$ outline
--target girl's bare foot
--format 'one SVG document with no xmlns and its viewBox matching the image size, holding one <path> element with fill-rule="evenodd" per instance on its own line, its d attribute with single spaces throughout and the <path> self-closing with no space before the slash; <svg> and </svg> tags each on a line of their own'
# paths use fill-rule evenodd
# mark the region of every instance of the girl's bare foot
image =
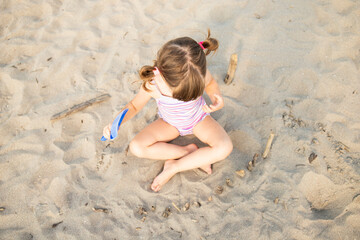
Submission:
<svg viewBox="0 0 360 240">
<path fill-rule="evenodd" d="M 169 168 L 171 168 L 173 162 L 177 160 L 166 160 L 164 164 L 163 170 L 154 180 L 151 186 L 151 189 L 156 192 L 158 192 L 164 184 L 166 184 L 171 178 L 171 177 L 175 175 L 177 173 L 172 173 Z M 186 155 L 191 153 L 197 150 L 198 148 L 196 144 L 190 144 L 184 147 L 188 152 Z"/>
<path fill-rule="evenodd" d="M 208 174 L 212 174 L 212 169 L 211 164 L 208 165 L 200 167 L 200 169 L 207 173 Z M 188 149 L 190 155 L 190 153 L 196 151 L 198 148 L 196 144 L 190 144 L 185 147 Z"/>
<path fill-rule="evenodd" d="M 164 185 L 177 173 L 174 169 L 173 167 L 177 160 L 166 160 L 164 164 L 163 170 L 154 180 L 151 186 L 151 189 L 156 192 L 158 192 L 161 188 Z M 189 154 L 197 150 L 198 148 L 196 144 L 190 144 L 184 147 L 189 151 L 188 155 Z M 212 172 L 211 164 L 205 166 L 199 167 L 208 174 L 211 174 Z"/>
<path fill-rule="evenodd" d="M 199 168 L 205 172 L 210 175 L 211 173 L 212 175 L 212 167 L 210 163 L 209 165 L 203 166 Z"/>
<path fill-rule="evenodd" d="M 163 170 L 154 180 L 151 186 L 151 189 L 156 192 L 158 192 L 161 188 L 164 185 L 177 173 L 171 170 L 174 163 L 177 160 L 166 160 L 164 164 Z"/>
</svg>

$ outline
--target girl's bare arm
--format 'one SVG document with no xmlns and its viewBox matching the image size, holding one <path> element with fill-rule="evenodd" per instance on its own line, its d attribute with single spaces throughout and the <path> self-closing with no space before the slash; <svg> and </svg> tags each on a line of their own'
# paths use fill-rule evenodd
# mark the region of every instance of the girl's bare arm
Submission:
<svg viewBox="0 0 360 240">
<path fill-rule="evenodd" d="M 224 102 L 220 92 L 220 90 L 219 86 L 209 71 L 208 69 L 206 74 L 205 81 L 205 91 L 209 97 L 212 102 L 212 104 L 210 105 L 205 105 L 203 108 L 204 112 L 210 112 L 208 113 L 216 111 L 220 109 L 224 106 Z"/>
<path fill-rule="evenodd" d="M 138 112 L 142 110 L 142 109 L 147 103 L 151 98 L 151 96 L 149 92 L 145 91 L 146 90 L 142 87 L 141 87 L 139 92 L 138 93 L 123 109 L 129 108 L 127 109 L 129 109 L 123 121 L 125 122 L 128 120 L 129 120 L 135 116 Z"/>
<path fill-rule="evenodd" d="M 129 110 L 128 111 L 123 120 L 123 122 L 125 122 L 129 120 L 135 116 L 146 104 L 151 98 L 151 94 L 148 92 L 142 87 L 141 87 L 139 92 L 137 94 L 122 110 L 122 111 L 127 108 Z M 104 127 L 103 131 L 103 135 L 105 138 L 110 139 L 110 131 L 113 120 L 111 123 Z"/>
</svg>

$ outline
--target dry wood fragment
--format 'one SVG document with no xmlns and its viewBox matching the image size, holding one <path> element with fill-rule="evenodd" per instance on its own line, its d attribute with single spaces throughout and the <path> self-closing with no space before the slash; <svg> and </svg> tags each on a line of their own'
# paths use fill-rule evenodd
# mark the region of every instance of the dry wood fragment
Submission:
<svg viewBox="0 0 360 240">
<path fill-rule="evenodd" d="M 269 153 L 271 146 L 273 140 L 275 135 L 273 134 L 275 133 L 271 133 L 269 137 L 266 145 L 265 150 L 262 156 L 264 159 L 266 158 Z"/>
<path fill-rule="evenodd" d="M 100 212 L 109 213 L 109 210 L 107 208 L 93 207 L 92 210 L 96 212 Z"/>
<path fill-rule="evenodd" d="M 111 96 L 108 94 L 103 94 L 99 96 L 86 101 L 79 104 L 77 104 L 63 111 L 53 115 L 51 118 L 52 121 L 58 120 L 76 112 L 80 111 L 88 107 L 93 105 L 104 101 L 109 99 Z"/>
<path fill-rule="evenodd" d="M 226 178 L 226 185 L 229 187 L 233 187 L 233 185 L 234 185 L 232 180 L 228 178 Z"/>
<path fill-rule="evenodd" d="M 252 162 L 252 166 L 255 167 L 256 162 L 259 155 L 258 153 L 255 153 L 251 162 Z"/>
<path fill-rule="evenodd" d="M 219 195 L 224 191 L 224 188 L 222 186 L 219 186 L 215 189 L 215 193 Z"/>
<path fill-rule="evenodd" d="M 309 157 L 308 159 L 309 163 L 312 163 L 317 157 L 317 155 L 313 152 L 312 152 Z"/>
<path fill-rule="evenodd" d="M 245 172 L 242 168 L 241 170 L 238 170 L 237 169 L 236 174 L 242 178 L 245 177 Z"/>
<path fill-rule="evenodd" d="M 173 202 L 172 203 L 172 204 L 177 211 L 180 212 L 181 212 L 181 211 L 177 205 Z"/>
<path fill-rule="evenodd" d="M 237 54 L 232 54 L 230 58 L 230 61 L 227 73 L 225 78 L 224 81 L 227 85 L 231 83 L 234 77 L 238 61 L 238 57 Z"/>
<path fill-rule="evenodd" d="M 171 208 L 169 207 L 167 207 L 163 213 L 162 215 L 164 218 L 168 218 L 170 216 L 171 212 Z"/>
<path fill-rule="evenodd" d="M 188 202 L 183 206 L 182 210 L 183 208 L 183 211 L 187 211 L 190 207 L 190 203 Z"/>
<path fill-rule="evenodd" d="M 139 207 L 138 211 L 136 212 L 140 215 L 147 215 L 148 214 L 145 208 L 143 207 Z"/>
<path fill-rule="evenodd" d="M 249 161 L 248 164 L 247 169 L 251 172 L 253 170 L 253 166 L 252 161 Z"/>
<path fill-rule="evenodd" d="M 61 222 L 55 223 L 52 225 L 52 228 L 56 228 L 59 224 L 63 223 L 63 221 L 59 221 Z"/>
</svg>

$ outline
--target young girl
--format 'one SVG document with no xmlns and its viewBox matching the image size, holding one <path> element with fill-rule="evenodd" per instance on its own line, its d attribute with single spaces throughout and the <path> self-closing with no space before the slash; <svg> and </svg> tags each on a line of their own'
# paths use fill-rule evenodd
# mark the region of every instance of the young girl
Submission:
<svg viewBox="0 0 360 240">
<path fill-rule="evenodd" d="M 189 37 L 178 38 L 168 42 L 158 51 L 157 58 L 153 66 L 143 66 L 139 73 L 143 83 L 137 95 L 124 107 L 129 109 L 124 119 L 125 122 L 135 116 L 152 97 L 157 101 L 159 118 L 137 134 L 130 143 L 130 151 L 138 157 L 143 158 L 165 160 L 163 170 L 153 181 L 151 189 L 156 192 L 173 177 L 176 173 L 196 168 L 200 168 L 208 174 L 212 174 L 211 164 L 224 159 L 231 153 L 233 146 L 229 137 L 223 128 L 209 114 L 220 109 L 225 106 L 218 85 L 206 67 L 206 55 L 218 49 L 218 41 L 210 36 L 209 30 L 207 40 L 198 43 Z M 207 147 L 199 148 L 193 143 L 186 146 L 179 146 L 168 142 L 180 136 L 193 134 L 200 140 L 208 145 Z M 103 134 L 108 140 L 110 136 L 111 123 L 103 129 Z M 206 105 L 203 95 L 204 90 L 212 101 L 212 105 Z"/>
</svg>

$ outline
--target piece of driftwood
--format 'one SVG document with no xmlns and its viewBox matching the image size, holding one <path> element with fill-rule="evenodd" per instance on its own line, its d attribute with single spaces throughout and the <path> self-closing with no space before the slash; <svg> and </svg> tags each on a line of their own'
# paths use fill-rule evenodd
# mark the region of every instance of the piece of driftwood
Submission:
<svg viewBox="0 0 360 240">
<path fill-rule="evenodd" d="M 242 168 L 241 170 L 238 170 L 237 169 L 236 174 L 242 178 L 245 177 L 245 172 Z"/>
<path fill-rule="evenodd" d="M 169 207 L 167 207 L 163 213 L 162 215 L 164 218 L 168 218 L 170 216 L 171 212 L 171 208 Z"/>
<path fill-rule="evenodd" d="M 308 159 L 310 164 L 311 163 L 317 158 L 317 155 L 313 152 L 312 152 L 309 157 Z"/>
<path fill-rule="evenodd" d="M 180 209 L 173 201 L 172 204 L 177 211 L 180 212 L 182 211 Z"/>
<path fill-rule="evenodd" d="M 183 206 L 182 210 L 185 211 L 189 210 L 190 206 L 190 203 L 188 202 Z"/>
<path fill-rule="evenodd" d="M 231 83 L 233 80 L 235 73 L 237 65 L 238 59 L 238 58 L 237 54 L 232 54 L 230 58 L 230 61 L 227 73 L 225 77 L 224 81 L 227 85 Z"/>
<path fill-rule="evenodd" d="M 259 155 L 258 153 L 255 153 L 252 160 L 252 166 L 255 167 L 257 159 Z"/>
<path fill-rule="evenodd" d="M 109 213 L 109 210 L 106 208 L 97 207 L 93 207 L 92 209 L 94 212 L 98 212 Z"/>
<path fill-rule="evenodd" d="M 247 167 L 247 169 L 251 172 L 253 170 L 253 166 L 252 161 L 249 161 Z"/>
<path fill-rule="evenodd" d="M 273 134 L 275 133 L 271 133 L 268 139 L 264 152 L 262 156 L 264 159 L 266 158 L 270 151 L 271 145 L 275 135 Z"/>
<path fill-rule="evenodd" d="M 223 193 L 224 189 L 223 186 L 217 186 L 216 190 L 215 188 L 215 193 L 219 195 L 222 193 Z"/>
<path fill-rule="evenodd" d="M 52 228 L 55 228 L 60 224 L 64 222 L 62 221 L 55 223 L 52 225 Z"/>
<path fill-rule="evenodd" d="M 76 112 L 80 111 L 88 107 L 107 100 L 112 96 L 106 93 L 99 96 L 86 101 L 79 104 L 77 104 L 63 111 L 53 115 L 51 118 L 52 121 L 58 120 Z"/>
</svg>

